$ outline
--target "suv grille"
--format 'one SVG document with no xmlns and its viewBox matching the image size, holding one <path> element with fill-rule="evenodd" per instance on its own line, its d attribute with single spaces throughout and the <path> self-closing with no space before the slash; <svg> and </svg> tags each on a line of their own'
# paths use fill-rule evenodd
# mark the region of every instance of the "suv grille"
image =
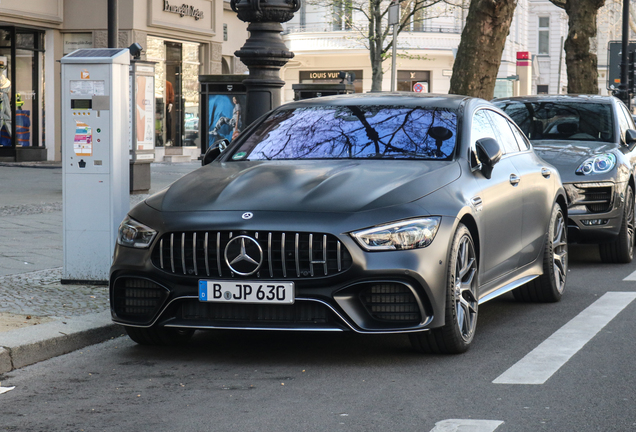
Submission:
<svg viewBox="0 0 636 432">
<path fill-rule="evenodd" d="M 170 232 L 162 236 L 152 253 L 152 261 L 154 266 L 170 273 L 175 274 L 198 277 L 204 276 L 218 278 L 238 276 L 227 265 L 224 255 L 225 248 L 232 238 L 239 235 L 248 236 L 257 241 L 262 251 L 263 260 L 258 272 L 251 277 L 276 279 L 295 278 L 304 278 L 332 276 L 346 271 L 352 264 L 351 256 L 345 246 L 334 236 L 328 234 L 283 232 L 263 232 L 243 231 L 237 232 L 221 231 Z"/>
</svg>

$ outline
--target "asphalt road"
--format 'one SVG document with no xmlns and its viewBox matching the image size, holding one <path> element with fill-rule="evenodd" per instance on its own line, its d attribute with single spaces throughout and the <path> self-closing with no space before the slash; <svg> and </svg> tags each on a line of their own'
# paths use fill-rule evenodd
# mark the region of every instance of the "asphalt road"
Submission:
<svg viewBox="0 0 636 432">
<path fill-rule="evenodd" d="M 123 337 L 0 376 L 1 386 L 16 386 L 0 396 L 0 431 L 321 431 L 415 431 L 419 432 L 560 431 L 636 431 L 636 374 L 634 370 L 636 321 L 636 281 L 623 280 L 636 271 L 636 262 L 628 265 L 601 265 L 595 248 L 571 247 L 568 286 L 561 302 L 554 304 L 522 304 L 506 296 L 481 306 L 475 343 L 466 355 L 450 356 L 419 355 L 411 351 L 406 336 L 363 336 L 352 334 L 324 334 L 245 332 L 198 332 L 190 344 L 179 348 L 144 348 Z M 506 371 L 517 370 L 517 381 L 530 380 L 554 367 L 542 384 L 506 384 Z"/>
</svg>

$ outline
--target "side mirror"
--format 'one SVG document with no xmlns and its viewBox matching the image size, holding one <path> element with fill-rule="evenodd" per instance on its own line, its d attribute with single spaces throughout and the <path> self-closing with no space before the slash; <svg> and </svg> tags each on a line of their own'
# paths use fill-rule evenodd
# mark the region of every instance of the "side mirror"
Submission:
<svg viewBox="0 0 636 432">
<path fill-rule="evenodd" d="M 491 178 L 492 171 L 494 167 L 500 160 L 502 156 L 501 147 L 495 139 L 491 138 L 483 138 L 476 141 L 477 156 L 482 166 L 482 173 L 487 179 Z"/>
<path fill-rule="evenodd" d="M 202 160 L 202 167 L 210 163 L 216 159 L 227 147 L 230 144 L 228 140 L 224 138 L 215 142 L 212 146 L 208 147 Z"/>
<path fill-rule="evenodd" d="M 632 143 L 636 142 L 636 130 L 630 129 L 629 128 L 626 132 L 625 137 L 625 143 L 628 145 Z"/>
</svg>

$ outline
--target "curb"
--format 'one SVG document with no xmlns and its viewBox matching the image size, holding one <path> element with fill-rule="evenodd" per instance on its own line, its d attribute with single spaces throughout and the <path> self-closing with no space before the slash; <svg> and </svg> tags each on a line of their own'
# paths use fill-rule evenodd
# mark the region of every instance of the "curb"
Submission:
<svg viewBox="0 0 636 432">
<path fill-rule="evenodd" d="M 122 326 L 112 323 L 110 311 L 86 315 L 18 329 L 0 334 L 0 374 L 4 373 L 83 348 L 87 346 L 99 343 L 123 335 Z"/>
</svg>

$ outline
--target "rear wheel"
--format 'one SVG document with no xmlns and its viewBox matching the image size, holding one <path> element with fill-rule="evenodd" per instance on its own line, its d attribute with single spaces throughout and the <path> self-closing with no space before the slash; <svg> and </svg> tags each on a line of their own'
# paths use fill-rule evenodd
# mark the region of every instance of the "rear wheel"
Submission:
<svg viewBox="0 0 636 432">
<path fill-rule="evenodd" d="M 446 310 L 446 322 L 444 326 L 429 331 L 411 334 L 410 339 L 412 345 L 415 350 L 428 353 L 456 354 L 465 352 L 469 347 L 473 339 L 477 322 L 478 311 L 477 288 L 478 279 L 477 274 L 477 259 L 473 242 L 470 232 L 464 225 L 460 224 L 454 236 L 450 253 L 447 271 Z"/>
<path fill-rule="evenodd" d="M 545 237 L 545 244 L 543 262 L 543 274 L 537 278 L 519 288 L 515 289 L 513 292 L 514 297 L 520 301 L 533 302 L 556 302 L 560 300 L 566 285 L 568 266 L 568 256 L 567 227 L 563 211 L 559 205 L 555 204 L 551 217 L 548 231 Z"/>
<path fill-rule="evenodd" d="M 634 237 L 635 228 L 634 193 L 631 186 L 627 186 L 626 199 L 623 211 L 623 219 L 618 237 L 614 242 L 603 244 L 599 244 L 599 250 L 602 261 L 606 263 L 631 263 L 634 253 Z"/>
<path fill-rule="evenodd" d="M 143 345 L 161 345 L 165 346 L 170 345 L 178 345 L 187 343 L 195 332 L 191 329 L 184 329 L 157 327 L 155 326 L 148 328 L 141 328 L 125 326 L 125 330 L 130 338 L 137 343 Z"/>
</svg>

